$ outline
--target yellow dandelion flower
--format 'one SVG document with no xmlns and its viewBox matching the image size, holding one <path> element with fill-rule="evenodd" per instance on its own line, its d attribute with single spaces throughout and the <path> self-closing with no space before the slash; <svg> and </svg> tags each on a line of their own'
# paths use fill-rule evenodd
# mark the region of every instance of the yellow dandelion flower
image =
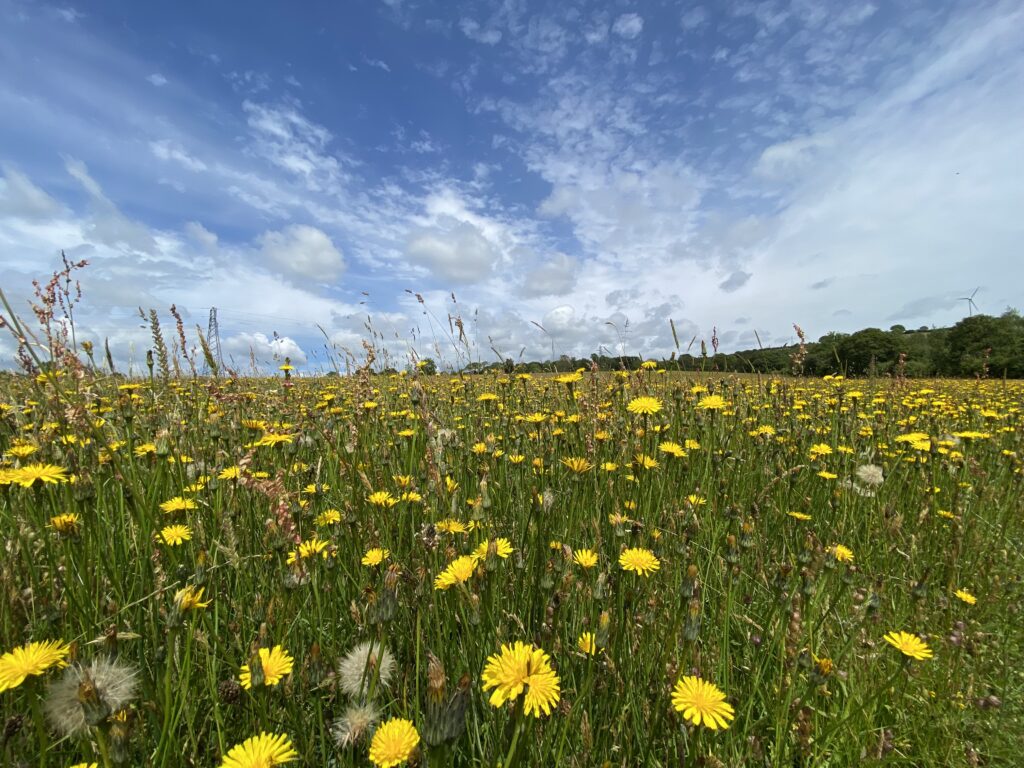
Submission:
<svg viewBox="0 0 1024 768">
<path fill-rule="evenodd" d="M 261 732 L 259 736 L 250 737 L 240 744 L 233 746 L 224 757 L 220 768 L 270 768 L 274 766 L 298 760 L 300 755 L 293 748 L 290 738 L 286 735 Z"/>
<path fill-rule="evenodd" d="M 177 546 L 191 539 L 191 529 L 186 525 L 171 525 L 163 528 L 159 535 L 160 539 L 166 544 L 170 546 Z"/>
<path fill-rule="evenodd" d="M 672 693 L 672 704 L 675 710 L 681 713 L 685 719 L 698 726 L 702 725 L 712 730 L 725 729 L 729 727 L 729 723 L 735 716 L 733 707 L 725 701 L 725 694 L 713 684 L 693 676 L 683 676 L 676 684 Z"/>
<path fill-rule="evenodd" d="M 197 503 L 190 499 L 184 498 L 180 496 L 176 496 L 164 502 L 159 505 L 160 509 L 169 514 L 176 512 L 192 510 L 197 509 Z"/>
<path fill-rule="evenodd" d="M 885 635 L 883 639 L 906 656 L 918 660 L 925 660 L 933 657 L 933 651 L 929 648 L 927 644 L 915 635 L 901 631 L 894 631 Z"/>
<path fill-rule="evenodd" d="M 176 591 L 174 598 L 174 604 L 178 611 L 182 613 L 191 610 L 195 610 L 205 608 L 209 606 L 211 601 L 203 601 L 205 588 L 191 585 L 187 585 L 183 588 Z"/>
<path fill-rule="evenodd" d="M 434 585 L 435 590 L 446 590 L 453 586 L 466 582 L 472 577 L 478 561 L 471 555 L 457 558 L 453 561 L 435 578 Z"/>
<path fill-rule="evenodd" d="M 39 676 L 51 668 L 62 668 L 67 666 L 66 658 L 70 651 L 70 646 L 61 640 L 51 641 L 31 642 L 3 654 L 0 658 L 0 692 L 17 687 L 29 676 Z"/>
<path fill-rule="evenodd" d="M 585 569 L 591 568 L 597 565 L 598 560 L 598 556 L 593 550 L 587 549 L 581 549 L 575 551 L 573 555 L 573 560 L 576 564 Z"/>
<path fill-rule="evenodd" d="M 728 404 L 723 397 L 716 395 L 707 395 L 699 400 L 696 407 L 702 410 L 708 410 L 713 411 L 722 410 L 726 408 Z"/>
<path fill-rule="evenodd" d="M 835 544 L 828 550 L 838 562 L 851 563 L 854 561 L 854 554 L 852 550 L 845 546 L 840 544 Z"/>
<path fill-rule="evenodd" d="M 385 560 L 389 558 L 390 554 L 390 550 L 379 548 L 372 548 L 366 552 L 361 561 L 362 565 L 371 567 L 380 565 Z"/>
<path fill-rule="evenodd" d="M 596 643 L 594 632 L 584 632 L 578 637 L 577 646 L 580 651 L 586 655 L 591 656 L 595 656 L 599 649 Z"/>
<path fill-rule="evenodd" d="M 392 768 L 409 760 L 420 741 L 420 736 L 410 720 L 394 718 L 380 725 L 374 733 L 370 748 L 369 757 L 372 763 L 379 768 Z"/>
<path fill-rule="evenodd" d="M 977 601 L 976 597 L 968 591 L 960 589 L 957 589 L 954 593 L 955 596 L 963 602 L 969 605 L 975 605 Z"/>
<path fill-rule="evenodd" d="M 258 652 L 259 659 L 262 669 L 263 685 L 272 686 L 277 684 L 287 675 L 291 673 L 293 666 L 293 658 L 282 646 L 278 645 L 271 649 L 260 648 Z M 243 688 L 249 690 L 252 686 L 252 677 L 249 664 L 241 666 L 240 675 L 240 681 Z"/>
<path fill-rule="evenodd" d="M 482 675 L 484 692 L 493 689 L 489 702 L 493 707 L 501 707 L 507 702 L 514 701 L 525 692 L 524 714 L 538 717 L 549 714 L 560 699 L 560 681 L 551 664 L 548 654 L 538 648 L 517 641 L 511 646 L 503 644 L 500 652 L 489 657 Z"/>
<path fill-rule="evenodd" d="M 659 412 L 662 407 L 662 402 L 657 398 L 650 396 L 640 396 L 631 400 L 627 405 L 627 411 L 634 414 L 641 415 L 652 415 Z"/>
<path fill-rule="evenodd" d="M 642 576 L 647 576 L 660 568 L 660 562 L 656 556 L 650 550 L 643 548 L 627 548 L 620 554 L 619 563 L 623 570 L 634 572 Z"/>
</svg>

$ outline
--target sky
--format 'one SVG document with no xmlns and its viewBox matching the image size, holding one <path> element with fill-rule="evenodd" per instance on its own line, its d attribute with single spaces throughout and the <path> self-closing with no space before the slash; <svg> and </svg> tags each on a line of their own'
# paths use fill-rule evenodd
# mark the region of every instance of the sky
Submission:
<svg viewBox="0 0 1024 768">
<path fill-rule="evenodd" d="M 973 294 L 978 311 L 993 314 L 1024 305 L 1024 9 L 1019 2 L 772 0 L 722 3 L 351 0 L 345 2 L 151 3 L 99 0 L 74 4 L 0 0 L 0 287 L 25 316 L 34 279 L 46 279 L 60 263 L 60 252 L 90 263 L 79 275 L 84 298 L 75 311 L 77 337 L 109 342 L 118 362 L 138 373 L 151 342 L 138 310 L 158 309 L 167 331 L 173 303 L 191 330 L 217 308 L 223 354 L 237 368 L 277 366 L 287 355 L 303 372 L 363 359 L 367 340 L 396 368 L 427 356 L 449 365 L 594 353 L 664 357 L 676 349 L 670 318 L 682 352 L 715 334 L 724 351 L 793 342 L 797 323 L 810 338 L 872 326 L 948 326 L 974 310 L 962 298 Z M 8 363 L 15 345 L 3 336 L 0 355 Z M 462 318 L 464 338 L 448 316 Z"/>
</svg>

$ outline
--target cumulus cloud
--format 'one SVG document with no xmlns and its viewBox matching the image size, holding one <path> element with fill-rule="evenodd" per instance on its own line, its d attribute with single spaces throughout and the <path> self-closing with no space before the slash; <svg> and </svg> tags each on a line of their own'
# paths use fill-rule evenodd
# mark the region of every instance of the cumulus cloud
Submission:
<svg viewBox="0 0 1024 768">
<path fill-rule="evenodd" d="M 578 264 L 575 259 L 563 253 L 548 254 L 541 258 L 542 263 L 526 272 L 518 290 L 519 294 L 525 297 L 559 296 L 570 292 L 575 285 Z"/>
<path fill-rule="evenodd" d="M 232 335 L 222 340 L 222 349 L 225 355 L 234 358 L 235 367 L 243 364 L 252 357 L 260 364 L 283 362 L 286 356 L 296 365 L 305 365 L 307 358 L 306 354 L 296 341 L 286 336 L 280 337 L 269 337 L 260 331 L 255 333 L 240 333 Z"/>
<path fill-rule="evenodd" d="M 633 13 L 627 13 L 617 17 L 612 27 L 612 32 L 626 39 L 633 39 L 640 35 L 644 26 L 644 20 L 639 14 Z"/>
<path fill-rule="evenodd" d="M 732 292 L 737 290 L 745 285 L 749 281 L 751 274 L 741 270 L 737 270 L 731 274 L 719 284 L 719 288 L 726 292 Z"/>
<path fill-rule="evenodd" d="M 341 252 L 323 230 L 307 225 L 291 225 L 283 230 L 266 232 L 259 237 L 260 253 L 266 263 L 278 272 L 290 277 L 310 280 L 321 283 L 336 279 L 345 268 L 345 263 Z"/>
<path fill-rule="evenodd" d="M 415 264 L 425 267 L 435 278 L 461 284 L 479 281 L 490 275 L 498 258 L 498 253 L 493 243 L 484 236 L 479 227 L 469 221 L 460 221 L 449 216 L 442 216 L 435 227 L 414 231 L 409 237 L 405 251 L 407 257 Z"/>
</svg>

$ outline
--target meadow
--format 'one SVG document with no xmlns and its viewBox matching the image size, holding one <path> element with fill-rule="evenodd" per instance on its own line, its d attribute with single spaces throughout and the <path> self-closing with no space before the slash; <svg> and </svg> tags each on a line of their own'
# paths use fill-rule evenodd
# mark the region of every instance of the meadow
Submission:
<svg viewBox="0 0 1024 768">
<path fill-rule="evenodd" d="M 287 370 L 266 378 L 193 377 L 126 380 L 91 368 L 0 378 L 0 529 L 3 533 L 0 614 L 0 758 L 4 765 L 255 766 L 685 766 L 1016 765 L 1024 748 L 1024 633 L 1020 632 L 1024 386 L 1021 382 L 732 376 L 659 370 L 653 362 L 632 373 L 420 375 L 416 372 L 299 378 Z"/>
</svg>

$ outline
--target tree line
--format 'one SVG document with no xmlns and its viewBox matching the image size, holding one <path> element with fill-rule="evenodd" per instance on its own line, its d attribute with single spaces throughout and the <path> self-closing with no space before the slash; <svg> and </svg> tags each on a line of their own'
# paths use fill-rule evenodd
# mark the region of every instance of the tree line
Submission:
<svg viewBox="0 0 1024 768">
<path fill-rule="evenodd" d="M 655 362 L 669 370 L 699 370 L 725 372 L 790 373 L 818 376 L 833 374 L 864 376 L 873 375 L 1024 378 L 1024 317 L 1014 308 L 998 316 L 980 314 L 964 318 L 952 327 L 907 329 L 902 325 L 893 325 L 887 330 L 871 327 L 848 333 L 831 332 L 813 341 L 725 353 L 710 351 L 702 344 L 702 354 L 675 354 Z M 575 358 L 567 355 L 548 361 L 472 363 L 462 369 L 466 374 L 500 370 L 507 372 L 567 372 L 582 368 L 609 371 L 638 369 L 646 360 L 638 355 L 615 356 L 595 353 L 588 358 Z M 437 369 L 431 359 L 423 372 L 430 373 Z"/>
</svg>

